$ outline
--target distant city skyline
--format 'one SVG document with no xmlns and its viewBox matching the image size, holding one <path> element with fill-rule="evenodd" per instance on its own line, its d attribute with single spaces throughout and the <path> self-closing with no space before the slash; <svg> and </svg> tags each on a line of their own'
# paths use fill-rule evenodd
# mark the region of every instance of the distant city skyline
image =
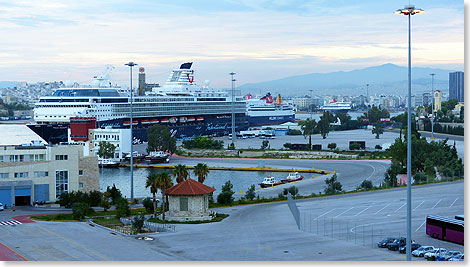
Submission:
<svg viewBox="0 0 470 267">
<path fill-rule="evenodd" d="M 116 68 L 111 75 L 113 82 L 124 86 L 128 85 L 128 68 L 123 64 L 132 60 L 146 69 L 147 82 L 163 84 L 172 70 L 184 62 L 194 62 L 196 82 L 203 84 L 204 80 L 210 80 L 213 87 L 230 88 L 230 72 L 235 72 L 236 85 L 272 80 L 295 75 L 351 70 L 389 63 L 405 66 L 407 61 L 407 21 L 401 16 L 394 15 L 393 11 L 404 6 L 409 1 L 324 1 L 320 0 L 308 1 L 287 0 L 267 1 L 227 0 L 219 1 L 85 1 L 0 1 L 0 24 L 3 30 L 0 55 L 1 65 L 0 80 L 35 82 L 39 81 L 70 80 L 83 83 L 90 82 L 92 77 L 102 72 L 108 63 Z M 413 66 L 463 70 L 464 60 L 464 6 L 462 1 L 449 1 L 422 0 L 410 2 L 427 12 L 413 19 Z"/>
</svg>

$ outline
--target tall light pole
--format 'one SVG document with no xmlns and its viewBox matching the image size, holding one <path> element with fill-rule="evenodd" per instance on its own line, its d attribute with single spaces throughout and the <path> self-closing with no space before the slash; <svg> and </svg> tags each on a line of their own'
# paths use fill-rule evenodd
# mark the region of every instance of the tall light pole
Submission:
<svg viewBox="0 0 470 267">
<path fill-rule="evenodd" d="M 367 89 L 366 94 L 367 92 L 367 104 L 370 104 L 369 103 L 369 84 L 366 84 Z M 367 106 L 367 111 L 368 109 L 368 105 Z"/>
<path fill-rule="evenodd" d="M 434 125 L 434 84 L 434 76 L 437 75 L 433 73 L 429 75 L 433 76 L 432 77 L 432 81 L 431 102 L 431 121 L 432 131 L 432 135 L 431 139 L 434 139 L 434 133 L 433 129 Z"/>
<path fill-rule="evenodd" d="M 232 144 L 233 144 L 236 137 L 235 130 L 235 120 L 234 103 L 234 83 L 236 80 L 234 79 L 234 75 L 237 73 L 232 72 L 228 74 L 231 75 L 231 79 L 232 93 L 232 106 L 231 104 L 232 109 L 232 113 L 231 117 L 232 121 Z"/>
<path fill-rule="evenodd" d="M 396 14 L 402 14 L 408 17 L 408 100 L 407 133 L 407 198 L 407 226 L 406 249 L 406 257 L 407 261 L 411 261 L 411 178 L 411 145 L 412 141 L 411 132 L 411 16 L 417 14 L 424 13 L 423 9 L 416 9 L 414 5 L 405 5 L 404 9 L 399 9 L 394 12 Z"/>
<path fill-rule="evenodd" d="M 313 102 L 312 91 L 314 90 L 310 89 L 309 92 L 310 90 L 310 113 L 311 111 L 310 116 L 310 120 L 312 120 L 313 108 Z"/>
<path fill-rule="evenodd" d="M 137 65 L 137 64 L 133 62 L 129 62 L 129 63 L 124 64 L 130 67 L 130 143 L 131 147 L 130 154 L 130 173 L 131 171 L 130 178 L 131 199 L 132 202 L 134 200 L 133 175 L 133 105 L 133 98 L 132 77 L 132 67 Z"/>
</svg>

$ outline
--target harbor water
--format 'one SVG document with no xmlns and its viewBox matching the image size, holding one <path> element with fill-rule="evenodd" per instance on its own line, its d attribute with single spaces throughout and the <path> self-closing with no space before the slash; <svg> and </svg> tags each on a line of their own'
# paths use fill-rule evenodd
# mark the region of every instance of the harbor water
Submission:
<svg viewBox="0 0 470 267">
<path fill-rule="evenodd" d="M 286 178 L 288 174 L 287 172 L 268 172 L 246 171 L 234 171 L 210 170 L 210 172 L 204 183 L 205 185 L 216 188 L 215 194 L 220 193 L 223 185 L 229 180 L 233 185 L 233 191 L 239 193 L 241 189 L 244 194 L 253 183 L 256 189 L 260 188 L 258 184 L 261 183 L 266 176 L 273 176 L 276 180 L 280 180 Z M 130 197 L 130 169 L 126 167 L 122 167 L 118 168 L 106 168 L 100 169 L 100 191 L 104 192 L 108 186 L 112 187 L 114 183 L 121 192 L 123 196 Z M 172 176 L 173 183 L 176 184 L 175 178 L 171 174 L 171 169 L 164 170 L 151 168 L 135 168 L 133 173 L 134 181 L 134 197 L 138 198 L 151 197 L 152 195 L 149 189 L 145 187 L 147 176 L 151 173 L 156 173 L 166 171 Z M 195 176 L 193 171 L 189 170 L 191 179 L 197 180 L 197 176 Z M 313 175 L 306 172 L 303 176 L 309 178 Z"/>
</svg>

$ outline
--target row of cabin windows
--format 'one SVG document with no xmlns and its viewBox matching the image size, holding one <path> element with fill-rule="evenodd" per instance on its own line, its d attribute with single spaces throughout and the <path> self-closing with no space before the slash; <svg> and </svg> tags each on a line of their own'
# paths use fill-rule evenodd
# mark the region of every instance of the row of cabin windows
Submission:
<svg viewBox="0 0 470 267">
<path fill-rule="evenodd" d="M 34 161 L 41 161 L 45 160 L 45 154 L 28 154 L 30 155 L 26 155 L 27 157 L 24 155 L 0 155 L 0 162 L 6 162 L 8 158 L 9 160 L 9 162 L 15 162 Z"/>
</svg>

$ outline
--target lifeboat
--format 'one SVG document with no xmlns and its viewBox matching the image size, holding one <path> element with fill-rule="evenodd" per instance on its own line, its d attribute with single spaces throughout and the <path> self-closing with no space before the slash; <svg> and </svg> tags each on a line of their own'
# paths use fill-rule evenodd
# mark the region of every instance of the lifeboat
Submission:
<svg viewBox="0 0 470 267">
<path fill-rule="evenodd" d="M 141 123 L 145 125 L 151 124 L 150 123 L 150 121 L 148 120 L 142 120 Z"/>
<path fill-rule="evenodd" d="M 159 121 L 162 123 L 168 123 L 169 121 L 169 119 L 168 118 L 164 118 Z"/>
<path fill-rule="evenodd" d="M 130 126 L 130 121 L 124 121 L 123 124 L 123 126 Z"/>
<path fill-rule="evenodd" d="M 180 117 L 179 120 L 181 123 L 185 123 L 187 121 L 187 117 Z"/>
<path fill-rule="evenodd" d="M 153 124 L 159 123 L 159 120 L 157 119 L 152 119 L 150 122 Z"/>
<path fill-rule="evenodd" d="M 135 120 L 135 122 L 133 119 L 132 124 L 134 126 L 138 125 L 138 121 Z"/>
<path fill-rule="evenodd" d="M 203 121 L 205 119 L 202 117 L 197 117 L 197 121 Z"/>
<path fill-rule="evenodd" d="M 187 120 L 189 122 L 194 122 L 196 119 L 193 117 L 188 117 Z"/>
<path fill-rule="evenodd" d="M 177 118 L 175 117 L 173 117 L 169 119 L 169 122 L 172 123 L 176 123 L 177 122 Z"/>
</svg>

